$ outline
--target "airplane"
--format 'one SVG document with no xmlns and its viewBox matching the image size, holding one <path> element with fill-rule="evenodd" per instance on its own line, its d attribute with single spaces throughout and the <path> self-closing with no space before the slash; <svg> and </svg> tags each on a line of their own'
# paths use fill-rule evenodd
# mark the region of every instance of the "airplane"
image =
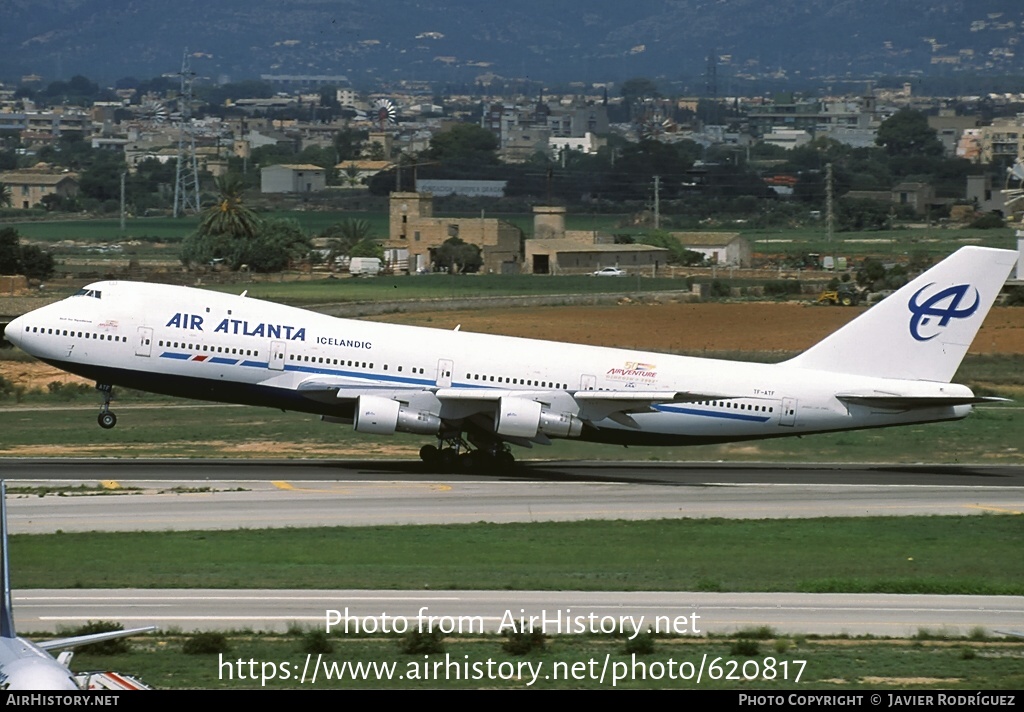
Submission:
<svg viewBox="0 0 1024 712">
<path fill-rule="evenodd" d="M 73 655 L 71 648 L 156 630 L 154 626 L 68 637 L 34 643 L 17 635 L 13 615 L 10 575 L 5 482 L 0 481 L 0 574 L 3 588 L 0 604 L 0 691 L 15 690 L 146 689 L 150 688 L 133 677 L 116 673 L 84 673 L 76 675 L 68 668 Z M 63 651 L 56 660 L 49 653 L 50 649 Z"/>
<path fill-rule="evenodd" d="M 9 324 L 5 337 L 28 353 L 56 367 L 95 381 L 104 398 L 98 418 L 99 426 L 112 429 L 118 420 L 110 408 L 112 386 L 213 401 L 263 406 L 315 414 L 327 422 L 349 424 L 359 433 L 382 435 L 404 432 L 437 438 L 420 449 L 420 457 L 433 471 L 503 470 L 515 462 L 509 445 L 532 447 L 561 437 L 619 445 L 680 445 L 718 443 L 953 420 L 967 417 L 974 404 L 1001 399 L 976 396 L 968 387 L 950 382 L 1015 262 L 1016 251 L 965 246 L 800 355 L 777 364 L 759 364 L 537 340 L 342 319 L 255 299 L 186 287 L 118 281 L 94 282 L 66 299 L 25 314 Z"/>
</svg>

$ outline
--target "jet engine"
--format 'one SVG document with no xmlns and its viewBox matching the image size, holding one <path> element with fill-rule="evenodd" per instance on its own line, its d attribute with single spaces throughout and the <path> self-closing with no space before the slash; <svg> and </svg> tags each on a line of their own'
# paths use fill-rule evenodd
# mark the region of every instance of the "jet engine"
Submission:
<svg viewBox="0 0 1024 712">
<path fill-rule="evenodd" d="M 377 396 L 360 396 L 356 404 L 354 420 L 354 428 L 357 432 L 381 435 L 390 435 L 396 432 L 404 432 L 425 435 L 436 435 L 441 426 L 441 419 L 431 412 L 407 408 L 397 401 Z"/>
<path fill-rule="evenodd" d="M 578 437 L 582 431 L 582 421 L 577 417 L 569 413 L 550 411 L 537 401 L 512 397 L 502 397 L 500 401 L 494 424 L 495 432 L 499 435 L 511 437 L 532 438 L 541 433 L 554 437 Z"/>
</svg>

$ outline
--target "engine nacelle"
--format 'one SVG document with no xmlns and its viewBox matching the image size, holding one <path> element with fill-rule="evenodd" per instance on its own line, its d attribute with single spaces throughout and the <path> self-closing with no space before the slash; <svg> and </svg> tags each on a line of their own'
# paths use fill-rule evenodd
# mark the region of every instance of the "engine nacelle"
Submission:
<svg viewBox="0 0 1024 712">
<path fill-rule="evenodd" d="M 579 437 L 582 432 L 582 421 L 577 417 L 568 413 L 542 410 L 539 426 L 539 430 L 547 435 L 554 437 L 569 438 Z"/>
<path fill-rule="evenodd" d="M 354 418 L 354 428 L 357 432 L 370 434 L 389 435 L 399 432 L 405 432 L 423 435 L 436 435 L 442 425 L 440 417 L 430 412 L 410 409 L 393 400 L 376 396 L 360 396 L 357 400 Z"/>
<path fill-rule="evenodd" d="M 511 397 L 504 397 L 500 399 L 495 421 L 495 432 L 499 435 L 510 437 L 533 438 L 542 433 L 554 437 L 578 437 L 582 431 L 582 422 L 575 416 L 568 413 L 550 411 L 543 408 L 542 404 L 533 400 Z"/>
</svg>

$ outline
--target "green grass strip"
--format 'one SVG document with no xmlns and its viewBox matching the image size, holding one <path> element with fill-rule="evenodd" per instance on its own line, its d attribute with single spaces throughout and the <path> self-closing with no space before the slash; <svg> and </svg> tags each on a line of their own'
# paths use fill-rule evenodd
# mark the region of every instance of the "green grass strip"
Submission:
<svg viewBox="0 0 1024 712">
<path fill-rule="evenodd" d="M 791 520 L 692 520 L 616 521 L 254 530 L 21 535 L 12 537 L 12 568 L 15 588 L 69 587 L 280 588 L 488 589 L 863 592 L 1024 595 L 1024 569 L 1017 565 L 1024 542 L 1024 520 L 1012 514 L 953 517 L 830 518 Z"/>
<path fill-rule="evenodd" d="M 226 636 L 228 652 L 221 654 L 186 655 L 182 651 L 187 636 L 159 634 L 132 639 L 133 652 L 117 655 L 75 654 L 74 669 L 113 669 L 137 675 L 158 689 L 614 689 L 733 689 L 762 691 L 884 689 L 903 694 L 932 690 L 1019 690 L 1024 684 L 1024 667 L 1020 663 L 1022 643 L 970 640 L 931 642 L 820 640 L 781 636 L 771 640 L 748 641 L 743 649 L 732 639 L 655 639 L 650 653 L 630 655 L 622 638 L 604 637 L 555 636 L 547 639 L 545 648 L 522 657 L 503 651 L 504 636 L 446 639 L 441 652 L 403 655 L 397 638 L 353 639 L 334 638 L 310 652 L 309 635 L 256 635 L 240 633 Z M 311 672 L 303 684 L 301 674 L 308 654 L 315 665 L 319 653 L 322 666 L 314 684 Z M 708 667 L 698 683 L 696 672 L 705 656 Z M 605 662 L 608 666 L 604 681 L 600 675 Z"/>
</svg>

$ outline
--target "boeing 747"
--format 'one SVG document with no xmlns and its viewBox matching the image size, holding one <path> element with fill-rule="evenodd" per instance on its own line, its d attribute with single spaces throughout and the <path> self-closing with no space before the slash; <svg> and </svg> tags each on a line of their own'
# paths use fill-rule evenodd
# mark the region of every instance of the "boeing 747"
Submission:
<svg viewBox="0 0 1024 712">
<path fill-rule="evenodd" d="M 778 364 L 748 363 L 343 319 L 251 298 L 185 287 L 118 281 L 94 282 L 71 297 L 19 317 L 6 328 L 7 338 L 26 352 L 61 369 L 95 381 L 104 398 L 97 422 L 108 429 L 118 422 L 109 405 L 113 385 L 170 395 L 311 413 L 374 436 L 405 432 L 437 439 L 421 448 L 421 458 L 436 469 L 488 468 L 512 463 L 511 445 L 528 447 L 564 437 L 609 444 L 682 445 L 727 442 L 952 420 L 967 417 L 974 404 L 990 400 L 951 380 L 1016 260 L 1016 251 L 966 246 L 802 354 Z"/>
</svg>

